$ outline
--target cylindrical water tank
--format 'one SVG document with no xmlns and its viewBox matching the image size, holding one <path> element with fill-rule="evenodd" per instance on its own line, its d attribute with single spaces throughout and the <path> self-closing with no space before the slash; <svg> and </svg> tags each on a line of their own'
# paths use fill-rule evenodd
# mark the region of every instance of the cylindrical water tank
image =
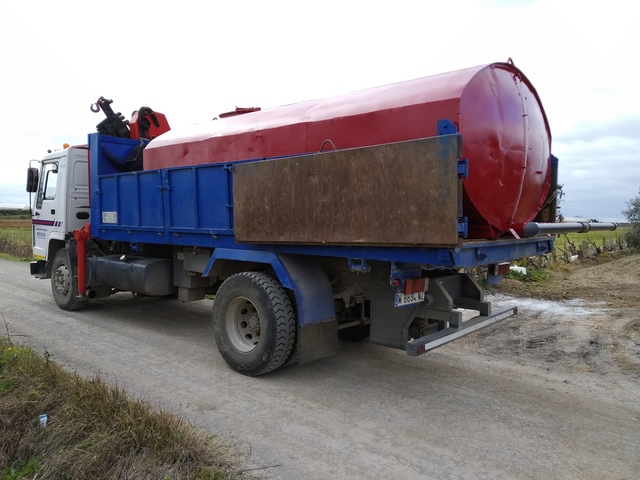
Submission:
<svg viewBox="0 0 640 480">
<path fill-rule="evenodd" d="M 329 148 L 346 149 L 437 136 L 438 119 L 447 119 L 454 123 L 462 134 L 463 156 L 469 160 L 469 176 L 464 181 L 464 215 L 469 218 L 469 238 L 495 237 L 515 226 L 533 220 L 548 194 L 551 168 L 551 135 L 544 110 L 534 87 L 519 69 L 510 62 L 490 64 L 322 99 L 217 119 L 207 123 L 170 131 L 153 140 L 144 151 L 144 169 L 151 169 L 306 154 Z"/>
</svg>

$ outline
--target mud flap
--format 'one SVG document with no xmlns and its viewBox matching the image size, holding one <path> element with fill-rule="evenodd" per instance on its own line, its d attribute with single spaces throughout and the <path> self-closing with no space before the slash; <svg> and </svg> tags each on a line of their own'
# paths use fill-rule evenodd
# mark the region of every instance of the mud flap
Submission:
<svg viewBox="0 0 640 480">
<path fill-rule="evenodd" d="M 298 323 L 298 337 L 297 341 L 298 357 L 298 364 L 303 365 L 335 353 L 338 343 L 338 323 L 335 316 L 335 312 L 332 288 L 326 275 L 320 266 L 312 259 L 294 255 L 279 254 L 278 257 L 287 275 L 290 287 L 294 292 Z"/>
<path fill-rule="evenodd" d="M 298 364 L 303 365 L 318 359 L 334 354 L 338 343 L 338 323 L 336 319 L 303 325 L 299 325 L 298 332 L 297 346 L 298 352 Z"/>
</svg>

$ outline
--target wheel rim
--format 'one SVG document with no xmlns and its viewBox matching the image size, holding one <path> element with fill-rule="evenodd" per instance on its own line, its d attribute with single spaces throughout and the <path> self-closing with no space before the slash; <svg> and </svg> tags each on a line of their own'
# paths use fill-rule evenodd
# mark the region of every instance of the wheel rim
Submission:
<svg viewBox="0 0 640 480">
<path fill-rule="evenodd" d="M 53 276 L 54 284 L 57 291 L 64 297 L 68 293 L 70 284 L 69 279 L 69 271 L 65 265 L 60 265 L 56 270 Z"/>
<path fill-rule="evenodd" d="M 228 306 L 225 317 L 225 322 L 229 339 L 235 348 L 242 352 L 249 352 L 253 350 L 259 345 L 261 329 L 260 317 L 255 306 L 250 300 L 245 297 L 237 297 Z"/>
</svg>

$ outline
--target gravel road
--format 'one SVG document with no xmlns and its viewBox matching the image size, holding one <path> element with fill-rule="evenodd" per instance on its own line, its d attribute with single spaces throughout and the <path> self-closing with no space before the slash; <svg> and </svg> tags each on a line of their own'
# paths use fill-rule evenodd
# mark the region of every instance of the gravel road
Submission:
<svg viewBox="0 0 640 480">
<path fill-rule="evenodd" d="M 210 322 L 211 301 L 184 303 L 174 300 L 136 298 L 124 293 L 93 302 L 81 312 L 63 312 L 54 305 L 49 282 L 30 277 L 28 264 L 0 260 L 0 311 L 13 340 L 47 351 L 61 364 L 84 375 L 99 375 L 126 388 L 132 395 L 165 409 L 181 412 L 195 424 L 229 438 L 241 453 L 249 455 L 251 467 L 271 467 L 256 471 L 268 478 L 291 479 L 534 478 L 627 479 L 640 478 L 640 393 L 638 377 L 608 370 L 606 375 L 567 370 L 551 371 L 519 354 L 487 352 L 487 333 L 479 343 L 465 339 L 414 359 L 399 351 L 364 343 L 341 343 L 336 355 L 306 366 L 284 368 L 262 377 L 250 378 L 231 372 L 217 352 Z M 525 311 L 519 316 L 493 328 L 497 332 L 548 313 Z"/>
</svg>

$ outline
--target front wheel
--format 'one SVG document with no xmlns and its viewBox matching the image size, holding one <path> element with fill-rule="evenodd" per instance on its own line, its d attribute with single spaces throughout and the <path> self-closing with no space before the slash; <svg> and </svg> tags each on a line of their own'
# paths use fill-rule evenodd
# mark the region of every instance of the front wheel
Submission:
<svg viewBox="0 0 640 480">
<path fill-rule="evenodd" d="M 77 300 L 77 281 L 74 280 L 71 268 L 68 259 L 66 249 L 61 249 L 56 252 L 53 260 L 51 274 L 51 286 L 54 299 L 59 308 L 69 311 L 73 311 L 81 309 L 86 306 L 89 300 Z"/>
<path fill-rule="evenodd" d="M 213 329 L 218 348 L 223 358 L 232 369 L 245 375 L 256 376 L 275 370 L 285 362 L 291 353 L 294 344 L 296 328 L 294 311 L 288 295 L 279 282 L 271 276 L 258 272 L 244 272 L 229 277 L 219 288 L 213 306 Z"/>
</svg>

